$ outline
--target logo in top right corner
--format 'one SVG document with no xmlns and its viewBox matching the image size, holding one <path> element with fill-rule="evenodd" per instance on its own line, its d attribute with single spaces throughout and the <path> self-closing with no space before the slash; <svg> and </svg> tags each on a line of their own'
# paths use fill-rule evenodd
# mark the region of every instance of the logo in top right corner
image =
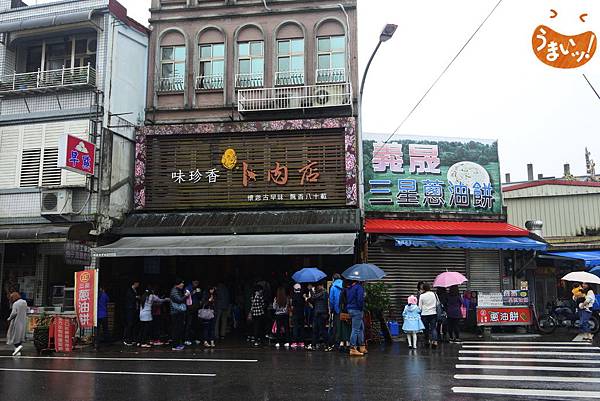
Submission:
<svg viewBox="0 0 600 401">
<path fill-rule="evenodd" d="M 532 38 L 532 44 L 533 50 L 539 60 L 545 64 L 554 68 L 571 69 L 580 67 L 588 63 L 593 57 L 596 51 L 597 45 L 597 37 L 591 30 L 574 36 L 570 36 L 559 33 L 545 25 L 541 25 L 536 28 Z M 557 11 L 551 9 L 551 20 L 559 16 Z M 584 23 L 589 14 L 585 13 L 578 18 Z"/>
</svg>

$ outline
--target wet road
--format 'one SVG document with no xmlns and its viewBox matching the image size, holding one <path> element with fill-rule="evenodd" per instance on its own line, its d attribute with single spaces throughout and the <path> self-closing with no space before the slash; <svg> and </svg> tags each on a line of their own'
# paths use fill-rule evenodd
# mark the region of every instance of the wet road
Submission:
<svg viewBox="0 0 600 401">
<path fill-rule="evenodd" d="M 404 343 L 372 348 L 369 356 L 354 359 L 338 353 L 278 350 L 272 348 L 254 349 L 241 345 L 212 350 L 190 349 L 178 354 L 166 349 L 142 350 L 116 347 L 102 352 L 77 353 L 62 357 L 39 358 L 32 352 L 25 352 L 21 358 L 10 358 L 7 351 L 0 352 L 0 397 L 2 401 L 43 400 L 72 401 L 93 400 L 254 400 L 436 400 L 459 401 L 482 400 L 525 400 L 600 399 L 600 348 L 587 344 L 564 342 L 545 343 L 467 342 L 462 345 L 444 344 L 438 349 L 408 350 Z"/>
</svg>

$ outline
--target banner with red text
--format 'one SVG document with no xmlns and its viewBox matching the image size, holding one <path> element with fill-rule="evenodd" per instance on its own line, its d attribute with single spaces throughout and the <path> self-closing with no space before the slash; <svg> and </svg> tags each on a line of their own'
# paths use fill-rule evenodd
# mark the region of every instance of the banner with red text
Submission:
<svg viewBox="0 0 600 401">
<path fill-rule="evenodd" d="M 78 319 L 80 328 L 92 328 L 96 326 L 97 322 L 97 312 L 98 276 L 98 270 L 86 270 L 75 273 L 75 309 Z"/>
</svg>

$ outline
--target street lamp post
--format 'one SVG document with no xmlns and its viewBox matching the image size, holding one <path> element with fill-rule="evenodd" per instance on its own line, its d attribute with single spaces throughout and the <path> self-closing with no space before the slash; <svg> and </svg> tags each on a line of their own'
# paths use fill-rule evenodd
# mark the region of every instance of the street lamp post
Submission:
<svg viewBox="0 0 600 401">
<path fill-rule="evenodd" d="M 387 41 L 392 38 L 398 26 L 394 24 L 386 24 L 381 33 L 378 43 L 370 57 L 362 77 L 359 93 L 358 106 L 359 127 L 358 134 L 358 158 L 359 174 L 358 178 L 359 186 L 359 203 L 361 211 L 364 217 L 364 208 L 362 198 L 364 195 L 364 171 L 363 148 L 362 138 L 363 134 L 363 130 L 362 126 L 363 122 L 362 113 L 362 104 L 363 94 L 366 78 L 372 62 L 382 43 Z"/>
</svg>

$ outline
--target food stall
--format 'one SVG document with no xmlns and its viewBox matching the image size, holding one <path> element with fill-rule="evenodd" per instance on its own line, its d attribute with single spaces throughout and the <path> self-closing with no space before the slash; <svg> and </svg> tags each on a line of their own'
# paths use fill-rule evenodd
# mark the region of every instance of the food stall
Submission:
<svg viewBox="0 0 600 401">
<path fill-rule="evenodd" d="M 492 327 L 521 326 L 531 326 L 533 321 L 530 303 L 529 291 L 526 286 L 522 286 L 521 289 L 509 290 L 505 290 L 501 292 L 483 293 L 478 293 L 477 314 L 477 325 L 484 328 L 484 336 L 490 337 Z"/>
</svg>

